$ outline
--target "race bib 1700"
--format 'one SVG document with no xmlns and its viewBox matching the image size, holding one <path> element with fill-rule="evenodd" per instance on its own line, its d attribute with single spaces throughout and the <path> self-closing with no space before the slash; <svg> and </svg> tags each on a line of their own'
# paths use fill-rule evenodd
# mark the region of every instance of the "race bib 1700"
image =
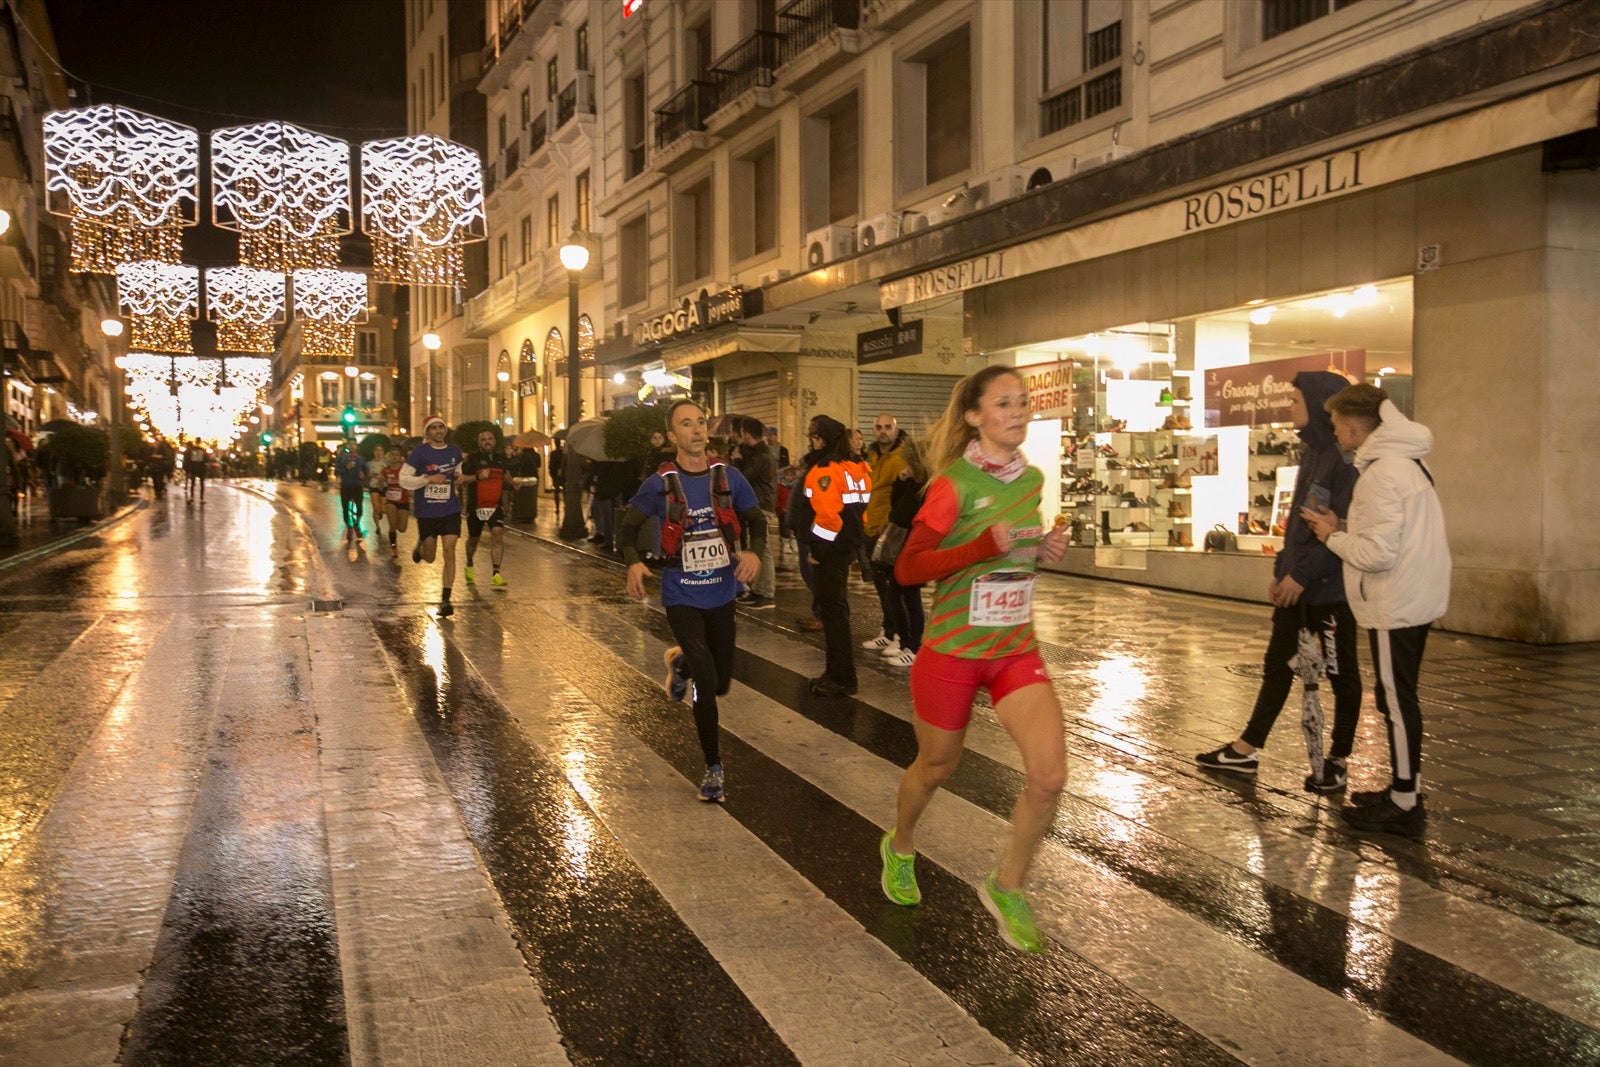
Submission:
<svg viewBox="0 0 1600 1067">
<path fill-rule="evenodd" d="M 1015 626 L 1027 623 L 1031 618 L 1031 596 L 1036 575 L 1025 572 L 996 572 L 979 577 L 971 584 L 969 604 L 969 624 L 976 626 Z"/>
<path fill-rule="evenodd" d="M 727 543 L 719 531 L 686 536 L 681 547 L 682 570 L 696 573 L 707 573 L 730 565 L 730 559 Z"/>
</svg>

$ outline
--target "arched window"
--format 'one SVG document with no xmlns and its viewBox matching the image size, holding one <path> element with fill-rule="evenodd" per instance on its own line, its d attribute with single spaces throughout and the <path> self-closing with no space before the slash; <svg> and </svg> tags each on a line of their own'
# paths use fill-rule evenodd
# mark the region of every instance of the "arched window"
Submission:
<svg viewBox="0 0 1600 1067">
<path fill-rule="evenodd" d="M 555 368 L 558 374 L 564 374 L 565 370 L 566 356 L 565 346 L 559 329 L 552 327 L 547 334 L 544 345 L 544 355 L 547 366 Z"/>
<path fill-rule="evenodd" d="M 531 339 L 525 339 L 520 347 L 519 362 L 523 368 L 523 376 L 527 378 L 532 372 L 532 368 L 536 361 L 536 351 Z"/>
<path fill-rule="evenodd" d="M 577 345 L 581 364 L 593 364 L 595 357 L 595 339 L 593 323 L 587 313 L 579 316 L 577 327 L 578 333 Z"/>
</svg>

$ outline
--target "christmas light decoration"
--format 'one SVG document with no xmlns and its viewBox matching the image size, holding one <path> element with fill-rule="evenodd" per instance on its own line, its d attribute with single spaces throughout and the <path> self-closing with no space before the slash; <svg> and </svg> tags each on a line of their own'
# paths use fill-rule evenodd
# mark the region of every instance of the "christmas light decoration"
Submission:
<svg viewBox="0 0 1600 1067">
<path fill-rule="evenodd" d="M 296 270 L 292 276 L 296 317 L 302 321 L 302 354 L 310 356 L 354 357 L 354 324 L 366 321 L 368 302 L 368 278 L 362 273 L 320 269 Z"/>
<path fill-rule="evenodd" d="M 198 136 L 195 130 L 119 106 L 107 105 L 46 113 L 44 120 L 46 210 L 71 218 L 71 271 L 112 274 L 123 263 L 142 260 L 176 263 L 181 255 L 181 229 L 198 224 Z"/>
<path fill-rule="evenodd" d="M 245 267 L 210 268 L 206 274 L 206 301 L 208 318 L 217 324 L 217 348 L 225 352 L 273 353 L 275 349 L 273 326 L 285 320 L 286 280 L 281 273 Z"/>
<path fill-rule="evenodd" d="M 365 142 L 361 150 L 362 182 L 362 229 L 372 240 L 374 281 L 414 285 L 457 286 L 464 284 L 464 245 L 485 238 L 481 159 L 471 148 L 429 135 Z"/>
<path fill-rule="evenodd" d="M 132 325 L 130 347 L 152 352 L 189 353 L 193 351 L 190 322 L 198 316 L 199 296 L 199 273 L 196 267 L 150 261 L 122 263 L 116 269 L 119 302 L 128 309 Z"/>
<path fill-rule="evenodd" d="M 216 130 L 210 135 L 214 225 L 240 233 L 240 262 L 246 266 L 285 273 L 304 268 L 331 268 L 338 264 L 339 236 L 351 230 L 350 152 L 348 144 L 286 123 L 271 122 Z"/>
<path fill-rule="evenodd" d="M 262 390 L 270 383 L 271 359 L 256 357 L 232 357 L 226 361 L 188 356 L 157 355 L 147 352 L 129 352 L 124 370 L 130 407 L 142 415 L 158 433 L 170 438 L 185 436 L 212 442 L 229 438 L 238 421 L 257 406 Z"/>
</svg>

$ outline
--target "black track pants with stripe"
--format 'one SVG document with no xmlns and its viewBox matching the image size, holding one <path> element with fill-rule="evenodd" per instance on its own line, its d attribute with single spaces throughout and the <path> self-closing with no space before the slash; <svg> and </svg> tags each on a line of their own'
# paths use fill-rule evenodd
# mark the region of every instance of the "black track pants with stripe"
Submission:
<svg viewBox="0 0 1600 1067">
<path fill-rule="evenodd" d="M 1419 626 L 1389 630 L 1373 630 L 1369 632 L 1374 670 L 1377 678 L 1375 689 L 1376 703 L 1387 719 L 1393 779 L 1392 789 L 1402 792 L 1414 792 L 1418 788 L 1422 738 L 1422 719 L 1417 693 L 1417 685 L 1430 623 Z"/>
</svg>

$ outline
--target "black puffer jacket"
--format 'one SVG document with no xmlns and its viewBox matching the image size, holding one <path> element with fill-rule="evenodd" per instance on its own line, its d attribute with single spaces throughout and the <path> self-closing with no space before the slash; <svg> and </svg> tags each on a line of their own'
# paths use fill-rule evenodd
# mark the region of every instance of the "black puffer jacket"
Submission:
<svg viewBox="0 0 1600 1067">
<path fill-rule="evenodd" d="M 1326 604 L 1346 601 L 1341 562 L 1313 533 L 1298 516 L 1314 485 L 1326 489 L 1332 510 L 1342 518 L 1346 517 L 1357 476 L 1355 468 L 1345 460 L 1334 436 L 1330 415 L 1324 409 L 1324 402 L 1350 384 L 1343 376 L 1329 372 L 1301 372 L 1294 377 L 1294 384 L 1303 395 L 1310 418 L 1300 434 L 1302 450 L 1286 527 L 1284 546 L 1275 559 L 1274 572 L 1276 578 L 1291 577 L 1305 589 L 1300 599 L 1306 604 Z"/>
</svg>

